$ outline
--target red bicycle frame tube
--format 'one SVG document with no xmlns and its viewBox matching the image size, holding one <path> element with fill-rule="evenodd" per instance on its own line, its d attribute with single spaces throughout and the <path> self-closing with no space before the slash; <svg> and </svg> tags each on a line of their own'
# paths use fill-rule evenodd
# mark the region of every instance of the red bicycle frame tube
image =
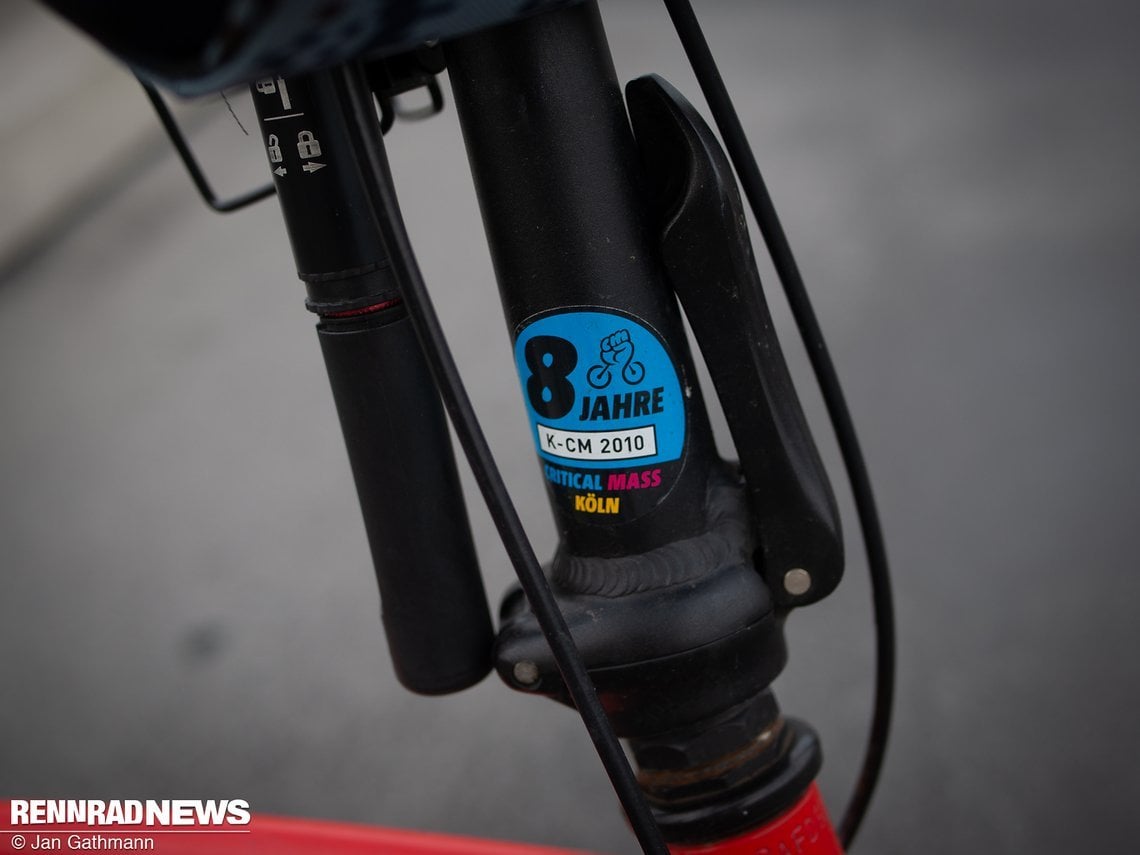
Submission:
<svg viewBox="0 0 1140 855">
<path fill-rule="evenodd" d="M 99 837 L 114 838 L 157 838 L 154 849 L 168 855 L 197 855 L 202 852 L 253 855 L 449 855 L 586 855 L 581 851 L 422 832 L 380 828 L 308 819 L 255 815 L 246 826 L 227 826 L 223 832 L 199 827 L 159 829 L 147 826 L 91 826 L 83 824 L 12 825 L 10 802 L 0 800 L 0 855 L 14 855 L 28 850 L 39 838 Z M 814 783 L 796 805 L 761 828 L 722 842 L 671 846 L 672 855 L 844 855 Z"/>
<path fill-rule="evenodd" d="M 795 806 L 761 827 L 725 841 L 693 845 L 676 845 L 669 847 L 673 855 L 844 855 L 816 785 L 812 785 Z"/>
<path fill-rule="evenodd" d="M 198 855 L 202 853 L 244 855 L 588 855 L 582 851 L 423 832 L 366 826 L 309 819 L 253 815 L 247 825 L 168 827 L 129 825 L 91 825 L 76 823 L 42 824 L 13 824 L 10 801 L 0 801 L 0 855 L 15 855 L 31 850 L 40 838 L 60 839 L 61 848 L 72 848 L 68 841 L 73 836 L 85 841 L 98 837 L 114 839 L 135 838 L 154 839 L 154 851 L 167 855 Z"/>
</svg>

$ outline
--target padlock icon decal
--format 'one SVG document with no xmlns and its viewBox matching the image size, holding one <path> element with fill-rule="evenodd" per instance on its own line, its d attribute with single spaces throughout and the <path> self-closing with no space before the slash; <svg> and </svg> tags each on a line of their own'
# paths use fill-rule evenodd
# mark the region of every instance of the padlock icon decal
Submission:
<svg viewBox="0 0 1140 855">
<path fill-rule="evenodd" d="M 277 135 L 271 133 L 268 137 L 268 152 L 271 163 L 281 163 L 283 160 L 283 156 Z"/>
<path fill-rule="evenodd" d="M 319 142 L 311 131 L 306 131 L 299 132 L 297 146 L 300 157 L 305 158 L 315 158 L 321 156 L 321 147 Z"/>
</svg>

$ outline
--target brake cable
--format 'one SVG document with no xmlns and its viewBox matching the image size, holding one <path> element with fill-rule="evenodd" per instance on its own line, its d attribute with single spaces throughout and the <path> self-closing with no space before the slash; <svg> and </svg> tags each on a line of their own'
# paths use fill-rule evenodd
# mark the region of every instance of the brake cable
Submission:
<svg viewBox="0 0 1140 855">
<path fill-rule="evenodd" d="M 346 66 L 337 71 L 339 93 L 369 204 L 402 291 L 404 301 L 448 413 L 505 548 L 554 655 L 566 685 L 643 850 L 654 855 L 668 855 L 668 849 L 634 773 L 600 701 L 581 657 L 508 493 L 459 374 L 415 257 L 400 213 L 377 126 L 371 91 L 359 68 Z"/>
<path fill-rule="evenodd" d="M 867 744 L 859 775 L 837 831 L 844 850 L 850 846 L 863 820 L 881 772 L 890 728 L 895 678 L 896 640 L 893 603 L 887 553 L 869 475 L 841 385 L 797 264 L 746 135 L 715 60 L 689 0 L 663 0 L 706 99 L 761 232 L 806 349 L 834 429 L 855 502 L 868 562 L 876 634 L 874 703 Z"/>
</svg>

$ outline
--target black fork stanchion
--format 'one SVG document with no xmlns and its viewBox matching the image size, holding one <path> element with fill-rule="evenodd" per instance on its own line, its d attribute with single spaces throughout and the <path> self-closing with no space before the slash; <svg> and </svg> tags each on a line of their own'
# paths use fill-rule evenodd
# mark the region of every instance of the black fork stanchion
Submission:
<svg viewBox="0 0 1140 855">
<path fill-rule="evenodd" d="M 642 553 L 703 532 L 706 526 L 708 481 L 716 461 L 711 436 L 677 307 L 658 260 L 655 231 L 637 151 L 596 9 L 589 4 L 543 14 L 450 44 L 445 52 L 524 391 L 524 398 L 563 539 L 570 555 L 608 557 Z"/>
</svg>

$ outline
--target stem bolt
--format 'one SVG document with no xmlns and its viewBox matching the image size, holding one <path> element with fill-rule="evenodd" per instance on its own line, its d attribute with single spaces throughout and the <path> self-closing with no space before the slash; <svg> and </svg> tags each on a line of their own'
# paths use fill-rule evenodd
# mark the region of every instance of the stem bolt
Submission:
<svg viewBox="0 0 1140 855">
<path fill-rule="evenodd" d="M 538 667 L 533 661 L 527 660 L 523 660 L 516 663 L 513 667 L 513 676 L 518 683 L 528 686 L 532 686 L 538 682 L 540 676 Z"/>
<path fill-rule="evenodd" d="M 800 568 L 795 568 L 786 572 L 784 576 L 783 582 L 785 590 L 788 594 L 795 596 L 800 596 L 807 593 L 810 589 L 812 584 L 812 580 L 810 575 L 807 570 Z M 516 676 L 518 667 L 516 666 Z"/>
</svg>

